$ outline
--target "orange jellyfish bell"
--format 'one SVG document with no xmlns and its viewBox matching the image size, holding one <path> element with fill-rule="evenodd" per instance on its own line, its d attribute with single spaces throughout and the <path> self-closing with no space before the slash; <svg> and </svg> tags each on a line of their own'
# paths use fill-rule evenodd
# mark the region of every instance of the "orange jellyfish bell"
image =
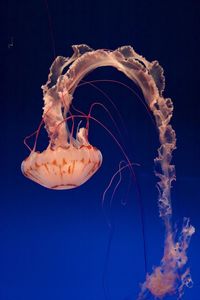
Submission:
<svg viewBox="0 0 200 300">
<path fill-rule="evenodd" d="M 22 171 L 25 176 L 39 184 L 47 188 L 60 190 L 63 189 L 71 189 L 79 186 L 86 182 L 99 168 L 102 162 L 102 156 L 100 151 L 85 141 L 84 143 L 79 142 L 77 137 L 77 145 L 71 144 L 65 146 L 67 147 L 60 146 L 53 148 L 49 146 L 47 149 L 42 152 L 38 152 L 32 151 L 28 158 L 22 162 Z M 77 136 L 83 139 L 82 132 L 84 132 L 84 128 L 81 128 Z"/>
</svg>

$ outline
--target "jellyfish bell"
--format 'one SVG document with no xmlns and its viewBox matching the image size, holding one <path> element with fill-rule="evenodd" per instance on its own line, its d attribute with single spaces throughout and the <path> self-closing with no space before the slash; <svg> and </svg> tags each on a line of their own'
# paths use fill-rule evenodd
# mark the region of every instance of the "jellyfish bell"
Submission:
<svg viewBox="0 0 200 300">
<path fill-rule="evenodd" d="M 55 149 L 48 148 L 42 152 L 33 152 L 23 161 L 21 166 L 23 174 L 28 178 L 45 187 L 51 189 L 55 189 L 59 190 L 64 189 L 71 189 L 77 187 L 81 185 L 91 178 L 101 165 L 102 161 L 102 156 L 100 151 L 91 145 L 84 145 L 78 148 L 70 145 L 68 148 L 59 147 Z"/>
<path fill-rule="evenodd" d="M 86 136 L 86 128 L 80 128 L 77 134 L 76 140 L 71 141 L 71 143 L 65 143 L 65 145 L 57 145 L 53 147 L 50 145 L 42 152 L 31 151 L 30 155 L 23 161 L 21 166 L 22 172 L 26 177 L 39 184 L 47 188 L 59 190 L 70 189 L 80 186 L 93 176 L 100 167 L 102 163 L 102 155 L 100 151 L 89 143 Z"/>
</svg>

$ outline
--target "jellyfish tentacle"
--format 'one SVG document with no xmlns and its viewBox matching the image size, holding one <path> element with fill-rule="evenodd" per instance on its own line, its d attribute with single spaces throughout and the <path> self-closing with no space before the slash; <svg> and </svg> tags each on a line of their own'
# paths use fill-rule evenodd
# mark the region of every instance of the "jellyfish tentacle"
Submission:
<svg viewBox="0 0 200 300">
<path fill-rule="evenodd" d="M 90 116 L 95 106 L 97 106 L 103 108 L 106 112 L 113 123 L 118 132 L 120 136 L 122 135 L 120 130 L 117 124 L 109 110 L 107 109 L 105 105 L 100 102 L 93 102 L 90 107 L 88 115 Z M 86 129 L 87 128 L 89 128 L 89 124 L 88 123 L 88 127 L 86 125 Z"/>
<path fill-rule="evenodd" d="M 155 126 L 155 120 L 153 119 L 151 111 L 148 105 L 147 104 L 140 96 L 135 90 L 128 85 L 122 82 L 117 80 L 107 79 L 95 79 L 97 80 L 84 81 L 86 80 L 80 82 L 77 87 L 80 87 L 85 85 L 88 84 L 92 85 L 92 86 L 100 91 L 109 101 L 114 107 L 118 114 L 122 123 L 122 124 L 125 129 L 125 126 L 123 120 L 119 111 L 114 103 L 108 95 L 103 92 L 104 91 L 98 88 L 98 87 L 93 84 L 95 83 L 99 83 L 103 82 L 110 83 L 114 83 L 122 86 L 131 91 L 140 101 L 144 107 L 148 114 L 154 126 Z M 126 129 L 125 131 L 127 131 Z M 157 127 L 156 128 L 157 130 Z"/>
<path fill-rule="evenodd" d="M 114 188 L 111 198 L 110 202 L 110 206 L 111 206 L 113 198 L 119 185 L 121 181 L 122 176 L 121 175 L 122 171 L 125 169 L 130 167 L 125 161 L 121 161 L 119 164 L 119 168 L 118 169 L 113 175 L 111 178 L 109 183 L 105 190 L 104 190 L 102 198 L 102 207 L 103 207 L 105 200 L 106 195 L 112 184 L 116 176 L 119 174 L 119 178 L 117 183 Z M 131 163 L 132 166 L 138 164 L 132 163 Z M 124 163 L 126 164 L 123 166 L 121 166 L 123 162 Z"/>
<path fill-rule="evenodd" d="M 117 183 L 114 188 L 110 201 L 110 206 L 111 206 L 113 201 L 114 195 L 115 195 L 118 188 L 121 182 L 122 178 L 122 169 L 123 171 L 122 166 L 121 168 L 119 164 L 119 170 L 118 168 L 119 174 L 119 178 Z M 139 166 L 139 164 L 133 163 L 133 165 L 138 166 Z M 128 167 L 130 171 L 130 169 L 128 165 L 124 166 L 127 168 Z M 121 204 L 123 203 L 121 200 Z"/>
<path fill-rule="evenodd" d="M 124 129 L 124 130 L 128 136 L 127 132 L 127 129 L 125 125 L 122 117 L 120 112 L 119 111 L 119 110 L 111 98 L 111 97 L 100 88 L 93 83 L 104 82 L 109 82 L 109 80 L 93 80 L 89 81 L 81 80 L 82 81 L 78 84 L 77 88 L 85 85 L 89 85 L 91 86 L 101 93 L 111 104 L 114 108 L 117 113 L 120 120 Z"/>
<path fill-rule="evenodd" d="M 36 151 L 37 142 L 40 131 L 42 126 L 44 122 L 44 121 L 43 117 L 39 124 L 37 130 L 32 133 L 24 138 L 24 143 L 26 147 L 31 151 L 29 152 L 33 152 Z M 26 141 L 28 139 L 32 137 L 33 136 L 35 135 L 35 139 L 33 149 L 30 148 Z M 47 112 L 48 114 L 48 112 L 51 108 L 50 106 Z"/>
<path fill-rule="evenodd" d="M 31 152 L 34 150 L 32 149 L 31 149 L 29 145 L 28 145 L 26 141 L 37 133 L 37 130 L 35 131 L 29 135 L 24 138 L 24 144 L 29 150 Z"/>
</svg>

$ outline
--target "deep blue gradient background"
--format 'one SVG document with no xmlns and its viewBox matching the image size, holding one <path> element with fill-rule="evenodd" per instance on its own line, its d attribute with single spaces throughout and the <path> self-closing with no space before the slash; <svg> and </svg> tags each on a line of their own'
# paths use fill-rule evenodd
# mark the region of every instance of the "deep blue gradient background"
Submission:
<svg viewBox="0 0 200 300">
<path fill-rule="evenodd" d="M 0 300 L 34 300 L 38 299 L 59 300 L 105 300 L 102 279 L 106 267 L 105 277 L 106 288 L 110 292 L 109 300 L 136 300 L 139 290 L 139 283 L 144 282 L 144 260 L 140 213 L 135 184 L 129 189 L 129 171 L 124 172 L 122 182 L 115 196 L 111 210 L 109 204 L 112 188 L 106 196 L 105 210 L 114 229 L 111 236 L 101 205 L 102 195 L 119 163 L 124 157 L 110 137 L 101 127 L 91 121 L 90 142 L 101 150 L 103 155 L 103 165 L 96 175 L 80 188 L 67 191 L 58 191 L 48 190 L 26 179 L 22 174 L 20 168 L 21 162 L 29 154 L 23 143 L 24 137 L 35 130 L 41 119 L 43 102 L 40 86 L 47 81 L 48 71 L 53 59 L 52 34 L 55 42 L 56 55 L 72 55 L 71 45 L 85 43 L 94 48 L 107 48 L 114 49 L 122 45 L 130 44 L 149 60 L 157 59 L 164 68 L 166 77 L 166 87 L 165 96 L 173 98 L 175 109 L 172 123 L 177 135 L 177 149 L 174 154 L 177 173 L 177 181 L 174 185 L 172 193 L 174 223 L 181 227 L 183 217 L 188 215 L 196 229 L 188 253 L 194 285 L 193 289 L 186 290 L 183 299 L 198 300 L 200 291 L 199 266 L 200 240 L 199 228 L 200 224 L 200 178 L 199 174 L 200 160 L 199 75 L 199 34 L 200 6 L 198 1 L 63 1 L 48 1 L 48 9 L 45 1 L 20 1 L 8 0 L 2 3 L 2 13 L 1 57 L 3 58 L 1 71 L 3 75 L 1 93 L 1 181 L 0 216 Z M 144 211 L 145 240 L 148 272 L 152 271 L 152 266 L 158 264 L 163 252 L 164 227 L 158 216 L 156 181 L 153 171 L 153 162 L 158 144 L 158 137 L 151 119 L 138 98 L 126 89 L 115 84 L 103 83 L 97 85 L 112 98 L 123 118 L 128 134 L 124 130 L 117 114 L 106 98 L 89 86 L 79 88 L 74 97 L 74 105 L 86 112 L 93 101 L 101 101 L 109 108 L 122 131 L 121 142 L 126 145 L 130 160 L 141 165 L 135 169 L 140 188 Z M 110 68 L 104 68 L 89 75 L 87 80 L 102 79 L 114 79 L 124 82 L 141 95 L 137 88 L 121 74 Z M 103 122 L 120 140 L 120 137 L 105 112 L 101 108 L 94 110 L 94 116 Z M 42 131 L 38 147 L 43 150 L 47 143 L 46 134 Z M 109 237 L 111 241 L 108 258 L 106 254 L 109 243 Z M 13 46 L 7 46 L 13 38 Z M 125 207 L 120 203 L 127 200 Z M 177 299 L 173 296 L 166 299 Z"/>
</svg>

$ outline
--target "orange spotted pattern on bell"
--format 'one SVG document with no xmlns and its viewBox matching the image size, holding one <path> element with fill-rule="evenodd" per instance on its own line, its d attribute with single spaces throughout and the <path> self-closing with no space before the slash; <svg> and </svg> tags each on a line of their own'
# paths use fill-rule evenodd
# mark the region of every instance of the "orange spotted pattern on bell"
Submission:
<svg viewBox="0 0 200 300">
<path fill-rule="evenodd" d="M 59 147 L 53 150 L 49 148 L 42 152 L 34 152 L 27 158 L 22 162 L 21 168 L 23 173 L 26 177 L 47 188 L 52 189 L 60 190 L 65 189 L 71 189 L 77 187 L 81 185 L 91 178 L 94 173 L 100 168 L 102 161 L 102 155 L 100 151 L 96 148 L 90 145 L 82 145 L 81 147 L 77 148 L 72 145 L 67 148 Z"/>
</svg>

